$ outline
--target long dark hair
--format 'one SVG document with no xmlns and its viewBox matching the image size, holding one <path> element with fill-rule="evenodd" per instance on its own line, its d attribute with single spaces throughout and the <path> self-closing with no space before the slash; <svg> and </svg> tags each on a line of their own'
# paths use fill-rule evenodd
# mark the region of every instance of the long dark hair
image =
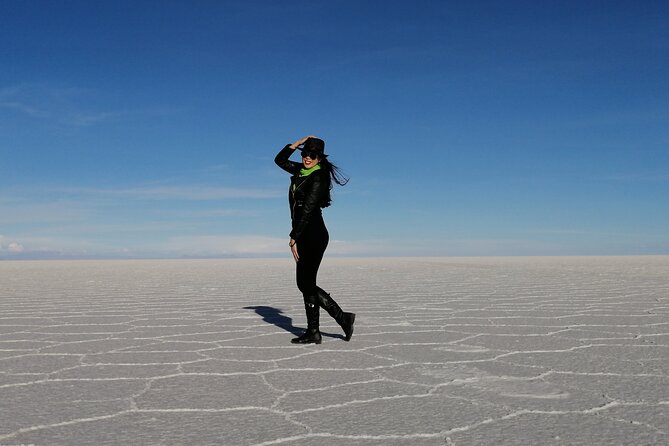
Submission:
<svg viewBox="0 0 669 446">
<path fill-rule="evenodd" d="M 304 151 L 310 151 L 319 155 L 320 161 L 319 161 L 321 168 L 328 173 L 328 192 L 326 200 L 321 207 L 328 207 L 331 203 L 331 196 L 330 192 L 333 188 L 333 182 L 341 186 L 342 186 L 348 183 L 349 179 L 341 170 L 341 169 L 327 159 L 327 155 L 324 155 L 325 143 L 322 139 L 314 137 L 310 137 L 303 143 Z"/>
<path fill-rule="evenodd" d="M 323 207 L 328 207 L 331 203 L 331 194 L 330 192 L 333 188 L 333 183 L 343 186 L 347 184 L 350 178 L 344 174 L 338 166 L 329 161 L 326 157 L 322 157 L 320 161 L 321 168 L 328 173 L 329 184 L 327 197 L 325 203 L 323 203 Z"/>
</svg>

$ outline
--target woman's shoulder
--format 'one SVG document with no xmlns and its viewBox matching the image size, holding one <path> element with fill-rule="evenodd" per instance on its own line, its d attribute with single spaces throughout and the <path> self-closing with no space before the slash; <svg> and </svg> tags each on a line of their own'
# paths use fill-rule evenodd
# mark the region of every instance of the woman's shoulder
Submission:
<svg viewBox="0 0 669 446">
<path fill-rule="evenodd" d="M 308 178 L 312 178 L 312 182 L 327 183 L 330 179 L 330 177 L 328 171 L 324 169 L 320 169 L 311 173 Z"/>
<path fill-rule="evenodd" d="M 314 175 L 320 178 L 325 178 L 329 177 L 329 172 L 325 169 L 321 168 L 313 172 L 312 175 Z"/>
</svg>

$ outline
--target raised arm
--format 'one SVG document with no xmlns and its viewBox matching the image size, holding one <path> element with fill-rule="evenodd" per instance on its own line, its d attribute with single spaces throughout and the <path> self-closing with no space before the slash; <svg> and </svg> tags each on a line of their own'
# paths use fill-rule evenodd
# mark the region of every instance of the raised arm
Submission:
<svg viewBox="0 0 669 446">
<path fill-rule="evenodd" d="M 300 168 L 303 167 L 301 163 L 289 161 L 290 156 L 291 156 L 295 149 L 302 145 L 310 138 L 314 138 L 315 137 L 310 135 L 298 140 L 291 144 L 287 145 L 276 155 L 275 159 L 275 163 L 284 170 L 292 174 L 298 173 Z"/>
<path fill-rule="evenodd" d="M 289 160 L 290 155 L 291 156 L 295 149 L 290 147 L 293 145 L 286 145 L 276 156 L 274 162 L 281 168 L 291 174 L 295 174 L 299 171 L 301 167 L 301 163 L 294 162 Z"/>
</svg>

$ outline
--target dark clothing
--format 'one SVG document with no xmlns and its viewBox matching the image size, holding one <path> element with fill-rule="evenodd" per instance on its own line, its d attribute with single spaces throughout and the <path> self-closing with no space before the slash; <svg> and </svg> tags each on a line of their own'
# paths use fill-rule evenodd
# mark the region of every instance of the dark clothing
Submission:
<svg viewBox="0 0 669 446">
<path fill-rule="evenodd" d="M 311 221 L 302 235 L 300 240 L 297 244 L 299 259 L 296 266 L 296 276 L 297 286 L 304 296 L 315 296 L 318 290 L 317 283 L 317 276 L 318 270 L 329 240 L 329 235 L 322 218 L 318 218 Z"/>
<path fill-rule="evenodd" d="M 298 242 L 311 222 L 324 226 L 321 209 L 327 205 L 330 182 L 329 173 L 323 169 L 316 171 L 305 177 L 300 177 L 300 170 L 304 165 L 288 160 L 293 151 L 287 144 L 275 157 L 275 163 L 284 170 L 292 174 L 289 192 L 289 204 L 291 213 L 292 227 L 290 237 Z"/>
<path fill-rule="evenodd" d="M 318 290 L 317 285 L 317 273 L 329 240 L 329 235 L 322 216 L 321 207 L 326 203 L 329 186 L 329 173 L 323 169 L 312 172 L 309 176 L 300 177 L 300 170 L 304 164 L 293 162 L 288 159 L 294 151 L 287 145 L 275 156 L 275 163 L 284 170 L 292 174 L 289 192 L 289 203 L 291 212 L 292 228 L 290 235 L 292 239 L 296 240 L 299 258 L 296 269 L 296 276 L 297 286 L 305 298 L 315 296 Z"/>
<path fill-rule="evenodd" d="M 296 277 L 297 285 L 303 296 L 308 327 L 305 334 L 290 341 L 298 344 L 313 343 L 320 344 L 322 339 L 319 330 L 319 307 L 324 308 L 344 330 L 344 340 L 349 341 L 352 335 L 355 314 L 344 312 L 330 295 L 316 285 L 318 270 L 329 241 L 329 235 L 323 219 L 321 209 L 329 205 L 329 190 L 331 183 L 330 172 L 323 168 L 313 171 L 305 176 L 299 176 L 304 164 L 290 161 L 293 150 L 287 145 L 275 156 L 275 164 L 292 175 L 289 193 L 289 202 L 292 222 L 291 239 L 295 240 L 299 259 L 296 263 Z"/>
</svg>

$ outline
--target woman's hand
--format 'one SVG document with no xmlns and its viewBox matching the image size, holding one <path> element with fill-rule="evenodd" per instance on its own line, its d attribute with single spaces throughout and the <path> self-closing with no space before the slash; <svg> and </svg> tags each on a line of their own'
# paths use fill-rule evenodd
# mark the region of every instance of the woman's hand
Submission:
<svg viewBox="0 0 669 446">
<path fill-rule="evenodd" d="M 310 138 L 316 138 L 315 136 L 309 135 L 311 136 L 307 136 L 297 141 L 290 145 L 290 148 L 294 150 L 299 146 L 303 144 Z"/>
<path fill-rule="evenodd" d="M 299 258 L 296 242 L 294 239 L 291 239 L 289 243 L 289 245 L 291 249 L 292 254 L 296 262 L 298 262 Z"/>
</svg>

